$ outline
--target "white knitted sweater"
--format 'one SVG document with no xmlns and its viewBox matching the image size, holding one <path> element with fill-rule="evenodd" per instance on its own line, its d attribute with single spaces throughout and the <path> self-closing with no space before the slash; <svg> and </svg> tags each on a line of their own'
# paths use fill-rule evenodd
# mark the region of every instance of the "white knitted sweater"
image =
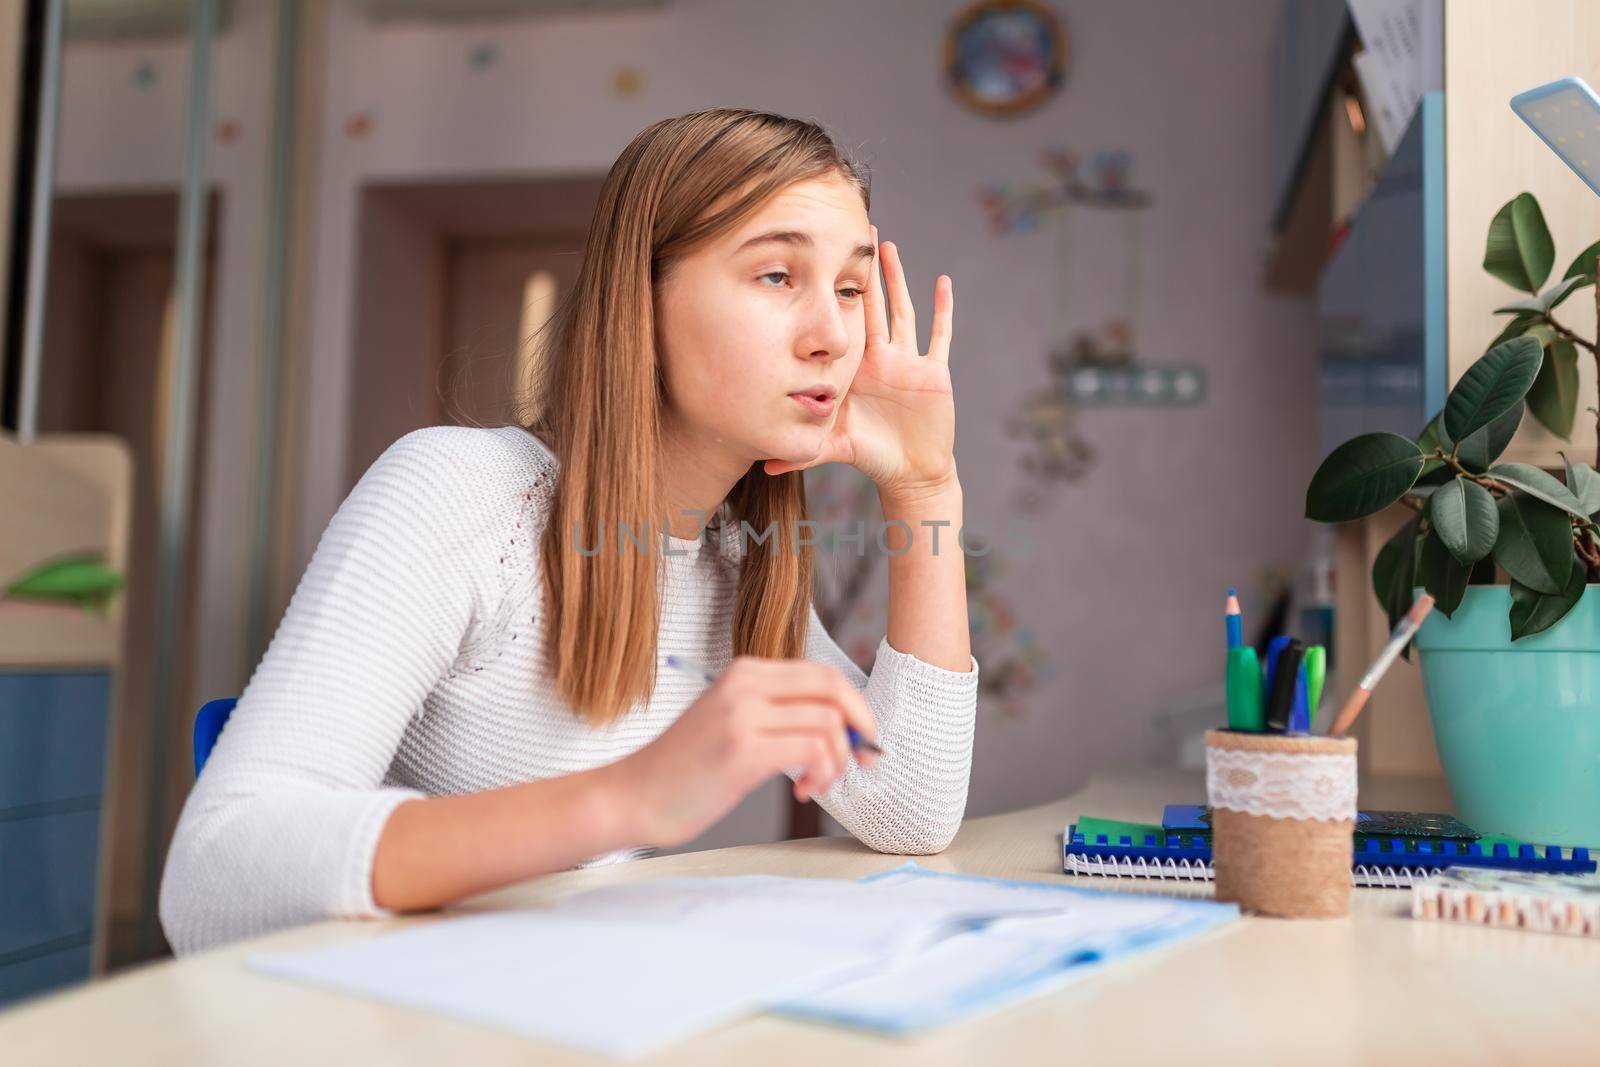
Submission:
<svg viewBox="0 0 1600 1067">
<path fill-rule="evenodd" d="M 402 436 L 366 472 L 328 525 L 271 642 L 184 806 L 169 852 L 160 895 L 160 918 L 173 949 L 181 954 L 325 917 L 383 917 L 371 894 L 372 862 L 381 830 L 394 807 L 410 798 L 478 791 L 585 770 L 623 758 L 659 736 L 699 694 L 700 682 L 663 670 L 653 695 L 606 727 L 592 727 L 557 696 L 541 666 L 542 604 L 536 552 L 554 488 L 557 460 L 539 439 L 519 428 L 432 427 Z M 964 673 L 943 669 L 881 643 L 869 678 L 831 640 L 813 610 L 804 655 L 840 668 L 865 694 L 887 752 L 869 773 L 853 763 L 819 803 L 859 840 L 880 852 L 922 854 L 942 850 L 959 828 L 967 800 L 979 665 Z M 672 539 L 664 564 L 658 651 L 689 656 L 719 670 L 731 660 L 731 620 L 742 550 L 736 523 L 724 523 L 701 540 Z M 591 864 L 634 858 L 650 851 L 646 847 L 594 857 Z"/>
</svg>

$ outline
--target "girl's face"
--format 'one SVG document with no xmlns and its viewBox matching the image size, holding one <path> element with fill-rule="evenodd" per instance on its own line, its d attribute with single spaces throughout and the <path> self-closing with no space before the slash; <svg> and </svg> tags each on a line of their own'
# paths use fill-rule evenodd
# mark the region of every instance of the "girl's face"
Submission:
<svg viewBox="0 0 1600 1067">
<path fill-rule="evenodd" d="M 806 462 L 819 454 L 862 359 L 865 330 L 863 299 L 875 264 L 867 214 L 858 191 L 840 176 L 800 181 L 775 194 L 739 226 L 681 258 L 657 292 L 657 340 L 667 395 L 666 429 L 680 440 L 725 454 L 737 473 L 766 458 Z"/>
</svg>

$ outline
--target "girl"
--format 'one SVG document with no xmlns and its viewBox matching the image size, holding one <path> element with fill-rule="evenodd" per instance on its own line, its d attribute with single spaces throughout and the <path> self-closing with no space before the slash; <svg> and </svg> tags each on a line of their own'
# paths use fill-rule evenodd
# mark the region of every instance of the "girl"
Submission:
<svg viewBox="0 0 1600 1067">
<path fill-rule="evenodd" d="M 746 110 L 714 109 L 652 124 L 625 149 L 604 181 L 578 281 L 551 324 L 526 426 L 424 428 L 401 437 L 367 471 L 331 520 L 272 640 L 186 803 L 166 862 L 159 913 L 174 951 L 185 953 L 315 919 L 427 909 L 558 869 L 630 858 L 695 838 L 774 773 L 789 773 L 797 799 L 814 799 L 866 846 L 889 853 L 940 852 L 960 827 L 968 788 L 978 671 L 969 647 L 949 356 L 953 310 L 951 280 L 938 277 L 929 353 L 918 354 L 913 306 L 896 250 L 868 224 L 868 182 L 816 124 Z M 889 564 L 888 632 L 866 677 L 826 634 L 814 610 L 802 469 L 827 462 L 850 463 L 875 481 L 884 513 Z M 711 687 L 656 666 L 669 653 L 726 669 Z M 882 744 L 882 757 L 851 752 L 846 726 Z"/>
</svg>

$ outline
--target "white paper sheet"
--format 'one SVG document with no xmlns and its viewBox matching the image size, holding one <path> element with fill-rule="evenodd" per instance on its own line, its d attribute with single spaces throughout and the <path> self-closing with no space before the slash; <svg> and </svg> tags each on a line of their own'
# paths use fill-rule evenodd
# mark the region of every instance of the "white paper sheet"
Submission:
<svg viewBox="0 0 1600 1067">
<path fill-rule="evenodd" d="M 809 946 L 793 937 L 725 936 L 709 930 L 592 921 L 544 912 L 518 912 L 447 919 L 357 943 L 251 958 L 250 967 L 279 976 L 497 1027 L 614 1056 L 633 1056 L 861 970 L 871 956 Z"/>
<path fill-rule="evenodd" d="M 250 966 L 281 976 L 487 1024 L 612 1055 L 632 1055 L 768 1006 L 815 1019 L 902 1033 L 948 1022 L 1074 979 L 1101 963 L 1140 949 L 1181 939 L 1237 916 L 1234 906 L 930 872 L 910 862 L 861 882 L 756 876 L 657 880 L 603 888 L 569 898 L 549 910 L 455 918 L 353 944 L 253 958 Z"/>
<path fill-rule="evenodd" d="M 947 937 L 1006 918 L 1064 914 L 1069 902 L 1057 895 L 956 878 L 924 877 L 846 881 L 757 875 L 692 879 L 670 879 L 607 887 L 568 898 L 553 909 L 558 914 L 597 920 L 671 924 L 675 927 L 732 935 L 793 936 L 812 946 L 840 953 L 868 952 L 890 956 L 912 954 Z"/>
</svg>

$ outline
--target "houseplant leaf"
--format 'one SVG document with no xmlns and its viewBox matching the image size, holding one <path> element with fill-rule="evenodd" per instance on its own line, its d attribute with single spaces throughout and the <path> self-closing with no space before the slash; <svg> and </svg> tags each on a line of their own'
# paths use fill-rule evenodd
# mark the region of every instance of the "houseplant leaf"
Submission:
<svg viewBox="0 0 1600 1067">
<path fill-rule="evenodd" d="M 1579 288 L 1592 283 L 1593 278 L 1582 274 L 1566 278 L 1538 295 L 1495 309 L 1495 314 L 1510 313 L 1519 316 L 1530 314 L 1537 316 L 1546 315 Z"/>
<path fill-rule="evenodd" d="M 1572 539 L 1570 523 L 1565 512 L 1516 489 L 1496 502 L 1500 513 L 1500 534 L 1493 552 L 1495 561 L 1515 580 L 1539 593 L 1557 594 L 1565 589 L 1576 555 Z"/>
<path fill-rule="evenodd" d="M 1372 569 L 1373 588 L 1377 599 L 1387 609 L 1393 587 L 1399 579 L 1401 570 L 1413 556 L 1411 550 L 1423 516 L 1419 513 L 1402 526 L 1379 550 Z M 1412 575 L 1405 575 L 1405 584 L 1410 585 Z"/>
<path fill-rule="evenodd" d="M 1418 576 L 1426 591 L 1435 598 L 1437 608 L 1448 618 L 1461 605 L 1468 583 L 1471 568 L 1457 561 L 1434 529 L 1424 540 Z"/>
<path fill-rule="evenodd" d="M 1513 641 L 1548 629 L 1567 615 L 1584 593 L 1586 586 L 1587 569 L 1575 560 L 1572 571 L 1562 591 L 1556 594 L 1544 594 L 1525 586 L 1514 580 L 1510 584 L 1512 604 L 1510 611 L 1511 636 Z"/>
<path fill-rule="evenodd" d="M 1476 473 L 1483 473 L 1511 442 L 1522 422 L 1525 405 L 1515 405 L 1512 409 L 1486 426 L 1469 435 L 1456 452 L 1457 463 Z M 1437 447 L 1448 453 L 1456 447 L 1442 427 L 1442 411 L 1428 425 L 1418 439 L 1419 450 L 1429 454 Z M 1427 460 L 1415 486 L 1444 484 L 1457 475 L 1455 470 L 1441 460 Z"/>
<path fill-rule="evenodd" d="M 1548 348 L 1538 374 L 1527 395 L 1527 405 L 1539 422 L 1561 438 L 1569 440 L 1577 408 L 1577 397 L 1579 386 L 1577 348 L 1571 341 L 1555 340 Z"/>
<path fill-rule="evenodd" d="M 1568 278 L 1582 275 L 1586 275 L 1589 283 L 1594 283 L 1597 269 L 1597 257 L 1600 257 L 1600 240 L 1596 242 L 1578 254 L 1565 272 L 1564 277 Z"/>
<path fill-rule="evenodd" d="M 1537 200 L 1525 191 L 1503 206 L 1490 224 L 1483 264 L 1485 270 L 1506 283 L 1529 293 L 1537 293 L 1548 276 L 1554 261 L 1554 245 Z"/>
<path fill-rule="evenodd" d="M 1516 404 L 1509 410 L 1485 426 L 1474 432 L 1461 442 L 1457 455 L 1457 461 L 1463 466 L 1478 473 L 1484 472 L 1503 452 L 1510 443 L 1521 424 L 1525 408 L 1525 404 Z"/>
<path fill-rule="evenodd" d="M 1496 566 L 1492 556 L 1483 559 L 1472 567 L 1469 579 L 1469 585 L 1493 585 L 1498 584 Z"/>
<path fill-rule="evenodd" d="M 1527 493 L 1580 518 L 1585 518 L 1578 500 L 1565 485 L 1539 468 L 1519 463 L 1506 463 L 1492 468 L 1487 472 L 1488 476 Z"/>
<path fill-rule="evenodd" d="M 1539 321 L 1538 316 L 1528 313 L 1522 313 L 1512 318 L 1490 344 L 1491 348 L 1503 342 L 1523 335 Z"/>
<path fill-rule="evenodd" d="M 1413 484 L 1425 461 L 1415 443 L 1397 434 L 1380 432 L 1360 435 L 1335 448 L 1318 468 L 1307 490 L 1306 517 L 1318 522 L 1333 523 L 1357 519 L 1379 511 L 1400 499 Z"/>
<path fill-rule="evenodd" d="M 1579 501 L 1579 510 L 1591 517 L 1600 511 L 1600 474 L 1586 464 L 1581 462 L 1574 464 L 1565 454 L 1561 452 L 1566 471 L 1566 483 L 1569 490 Z"/>
<path fill-rule="evenodd" d="M 1427 514 L 1434 531 L 1443 545 L 1459 563 L 1469 566 L 1489 555 L 1499 534 L 1499 515 L 1493 494 L 1478 483 L 1459 477 L 1439 487 L 1429 499 Z"/>
<path fill-rule="evenodd" d="M 1536 377 L 1543 358 L 1542 346 L 1536 339 L 1524 336 L 1504 342 L 1492 348 L 1467 369 L 1448 396 L 1444 410 L 1443 428 L 1453 441 L 1463 441 L 1472 433 L 1519 405 Z"/>
</svg>

